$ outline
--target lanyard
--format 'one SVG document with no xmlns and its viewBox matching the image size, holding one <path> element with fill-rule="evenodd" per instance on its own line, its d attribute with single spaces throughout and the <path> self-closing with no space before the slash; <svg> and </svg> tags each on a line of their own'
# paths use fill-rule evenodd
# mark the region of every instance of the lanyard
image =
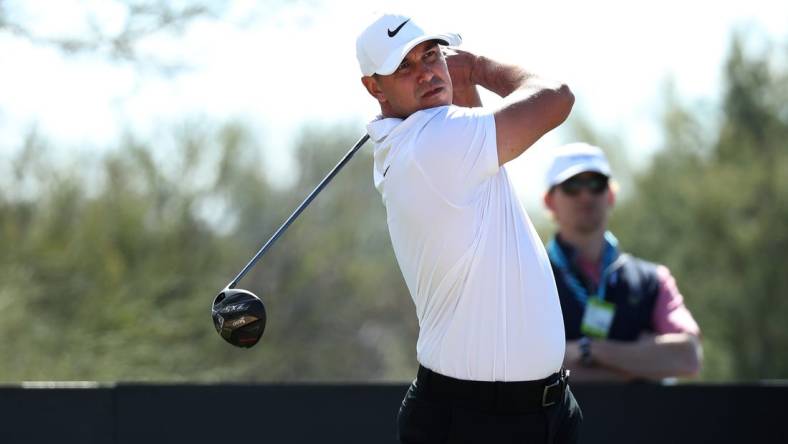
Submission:
<svg viewBox="0 0 788 444">
<path fill-rule="evenodd" d="M 548 244 L 547 251 L 550 258 L 562 274 L 566 283 L 578 301 L 585 304 L 589 297 L 588 291 L 570 270 L 569 262 L 564 252 L 553 237 Z M 604 300 L 606 291 L 606 282 L 609 275 L 611 267 L 617 256 L 617 251 L 618 241 L 610 231 L 605 231 L 605 242 L 601 273 L 596 295 L 600 300 Z"/>
</svg>

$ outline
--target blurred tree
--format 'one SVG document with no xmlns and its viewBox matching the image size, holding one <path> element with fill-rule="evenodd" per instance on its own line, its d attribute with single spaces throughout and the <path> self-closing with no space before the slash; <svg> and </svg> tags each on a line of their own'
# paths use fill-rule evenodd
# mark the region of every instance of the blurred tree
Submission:
<svg viewBox="0 0 788 444">
<path fill-rule="evenodd" d="M 384 210 L 371 179 L 371 154 L 369 145 L 360 150 L 294 223 L 251 273 L 243 285 L 258 293 L 266 302 L 270 315 L 268 332 L 262 345 L 264 353 L 250 358 L 247 377 L 283 380 L 403 380 L 409 378 L 415 368 L 416 314 L 389 244 Z M 258 217 L 249 217 L 242 224 L 240 239 L 253 239 L 246 249 L 248 257 L 262 244 L 339 160 L 356 141 L 350 129 L 341 128 L 306 130 L 297 150 L 300 173 L 298 182 L 276 206 L 259 209 L 274 217 L 263 224 Z"/>
<path fill-rule="evenodd" d="M 0 0 L 0 33 L 5 32 L 38 44 L 49 45 L 71 54 L 99 54 L 109 59 L 130 62 L 151 62 L 162 67 L 168 65 L 162 61 L 153 59 L 148 55 L 140 52 L 139 45 L 145 39 L 162 34 L 178 34 L 183 32 L 188 24 L 200 18 L 218 18 L 227 7 L 229 2 L 222 0 L 184 0 L 180 1 L 150 0 L 115 0 L 76 7 L 75 15 L 53 19 L 57 24 L 53 32 L 52 21 L 46 22 L 41 20 L 45 5 L 32 5 Z M 30 11 L 37 10 L 35 14 Z"/>
<path fill-rule="evenodd" d="M 297 146 L 299 178 L 291 188 L 272 186 L 255 140 L 239 125 L 210 126 L 200 121 L 176 130 L 172 148 L 127 137 L 116 150 L 98 159 L 77 158 L 62 164 L 50 163 L 46 141 L 33 132 L 15 158 L 9 175 L 0 181 L 0 382 L 41 379 L 195 381 L 408 380 L 415 370 L 416 316 L 389 243 L 383 205 L 372 186 L 370 146 L 363 148 L 240 284 L 265 299 L 270 321 L 262 342 L 252 350 L 234 349 L 215 335 L 208 312 L 211 300 L 354 143 L 359 134 L 347 127 L 307 128 Z M 632 197 L 621 201 L 611 225 L 627 250 L 670 266 L 704 333 L 706 361 L 703 377 L 708 380 L 787 378 L 787 332 L 782 323 L 788 314 L 786 272 L 788 201 L 788 153 L 783 147 L 788 131 L 788 70 L 766 52 L 748 52 L 738 38 L 730 50 L 720 124 L 710 129 L 674 95 L 668 95 L 664 124 L 665 146 L 654 158 L 651 166 L 635 176 Z M 581 138 L 607 147 L 617 142 L 595 137 L 589 124 L 576 130 Z"/>
<path fill-rule="evenodd" d="M 290 0 L 262 0 L 251 4 L 219 0 L 106 0 L 99 2 L 71 2 L 63 9 L 53 8 L 45 1 L 18 1 L 0 0 L 0 36 L 5 34 L 26 40 L 38 45 L 55 48 L 69 55 L 86 55 L 97 56 L 109 61 L 130 63 L 137 68 L 152 68 L 159 74 L 175 74 L 186 68 L 186 63 L 175 59 L 173 55 L 162 56 L 160 51 L 155 51 L 169 38 L 176 42 L 197 23 L 208 21 L 219 22 L 239 28 L 259 23 L 273 17 L 280 8 L 294 2 Z M 298 3 L 318 2 L 314 0 L 303 0 Z"/>
<path fill-rule="evenodd" d="M 38 179 L 35 200 L 24 201 L 10 196 L 3 200 L 2 228 L 4 251 L 1 270 L 0 303 L 11 308 L 0 320 L 1 336 L 15 340 L 0 343 L 0 380 L 50 379 L 144 379 L 152 377 L 183 378 L 192 361 L 193 347 L 179 347 L 180 343 L 212 335 L 196 322 L 180 322 L 198 314 L 191 296 L 215 284 L 222 247 L 206 225 L 194 216 L 191 206 L 197 198 L 195 189 L 178 189 L 179 177 L 166 177 L 155 167 L 146 149 L 129 141 L 122 151 L 109 155 L 103 162 L 104 184 L 86 184 L 83 164 L 53 167 Z M 26 156 L 27 171 L 44 153 Z M 209 301 L 204 300 L 199 311 L 204 317 Z"/>
<path fill-rule="evenodd" d="M 214 133 L 197 126 L 182 129 L 175 151 L 165 162 L 155 160 L 153 147 L 128 137 L 120 148 L 100 160 L 101 183 L 90 183 L 82 173 L 87 169 L 83 158 L 70 165 L 51 165 L 45 162 L 47 147 L 34 136 L 17 157 L 18 170 L 41 172 L 33 177 L 21 174 L 0 192 L 0 309 L 0 337 L 0 381 L 37 380 L 201 380 L 272 381 L 293 380 L 403 380 L 413 375 L 416 326 L 414 311 L 388 242 L 383 208 L 370 180 L 371 153 L 361 150 L 241 284 L 264 298 L 269 312 L 268 332 L 255 350 L 235 350 L 216 335 L 209 316 L 210 301 L 355 141 L 342 129 L 306 131 L 298 149 L 301 177 L 292 189 L 271 188 L 250 136 L 240 127 L 230 124 Z M 29 200 L 15 191 L 30 181 L 37 190 Z"/>
<path fill-rule="evenodd" d="M 671 266 L 688 304 L 695 314 L 704 332 L 705 362 L 703 378 L 711 380 L 781 378 L 788 377 L 788 359 L 783 351 L 788 347 L 788 332 L 782 324 L 788 316 L 788 277 L 784 271 L 788 259 L 788 192 L 788 153 L 784 146 L 788 136 L 788 72 L 770 50 L 747 52 L 743 37 L 738 36 L 733 41 L 726 67 L 721 121 L 715 138 L 709 140 L 710 129 L 703 126 L 695 115 L 674 97 L 669 97 L 665 121 L 666 147 L 655 158 L 650 168 L 638 178 L 636 197 L 621 204 L 616 212 L 613 226 L 627 248 Z"/>
</svg>

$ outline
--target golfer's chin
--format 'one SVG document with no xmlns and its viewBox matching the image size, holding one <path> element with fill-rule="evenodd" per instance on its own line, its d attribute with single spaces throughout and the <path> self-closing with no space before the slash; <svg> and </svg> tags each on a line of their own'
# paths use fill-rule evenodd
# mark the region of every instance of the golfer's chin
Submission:
<svg viewBox="0 0 788 444">
<path fill-rule="evenodd" d="M 433 107 L 449 105 L 452 103 L 452 96 L 450 88 L 443 86 L 427 92 L 420 97 L 420 101 L 421 109 L 433 108 Z"/>
</svg>

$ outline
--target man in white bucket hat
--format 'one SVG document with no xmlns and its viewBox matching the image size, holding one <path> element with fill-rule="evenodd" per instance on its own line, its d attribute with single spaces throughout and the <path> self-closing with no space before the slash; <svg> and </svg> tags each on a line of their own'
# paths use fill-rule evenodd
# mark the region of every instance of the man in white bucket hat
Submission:
<svg viewBox="0 0 788 444">
<path fill-rule="evenodd" d="M 562 369 L 565 341 L 560 305 L 547 254 L 529 219 L 515 195 L 504 165 L 566 119 L 575 100 L 567 85 L 544 79 L 517 66 L 503 64 L 465 51 L 444 49 L 462 43 L 459 34 L 429 32 L 408 15 L 384 14 L 367 27 L 357 38 L 357 54 L 364 87 L 380 106 L 381 115 L 367 125 L 368 133 L 374 144 L 374 182 L 382 197 L 394 252 L 416 308 L 420 329 L 417 345 L 418 375 L 405 397 L 398 415 L 399 440 L 404 443 L 451 443 L 576 442 L 582 414 L 568 387 L 567 373 Z M 477 85 L 503 97 L 503 104 L 494 108 L 482 108 Z"/>
<path fill-rule="evenodd" d="M 694 376 L 700 370 L 702 359 L 701 333 L 698 325 L 687 307 L 672 275 L 667 267 L 649 262 L 622 251 L 615 236 L 608 229 L 608 220 L 616 199 L 616 192 L 609 163 L 604 153 L 599 147 L 580 142 L 554 148 L 552 161 L 546 176 L 544 203 L 552 214 L 557 226 L 557 233 L 547 246 L 561 302 L 567 341 L 565 365 L 572 370 L 573 378 L 584 381 L 643 381 Z"/>
</svg>

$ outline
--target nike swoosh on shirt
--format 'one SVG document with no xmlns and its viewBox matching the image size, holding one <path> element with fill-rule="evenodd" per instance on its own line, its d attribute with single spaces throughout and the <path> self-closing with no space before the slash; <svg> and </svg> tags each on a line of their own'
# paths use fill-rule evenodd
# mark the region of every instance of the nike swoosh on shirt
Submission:
<svg viewBox="0 0 788 444">
<path fill-rule="evenodd" d="M 387 29 L 388 35 L 391 38 L 393 38 L 403 27 L 410 19 L 407 19 L 392 31 L 393 30 Z"/>
</svg>

